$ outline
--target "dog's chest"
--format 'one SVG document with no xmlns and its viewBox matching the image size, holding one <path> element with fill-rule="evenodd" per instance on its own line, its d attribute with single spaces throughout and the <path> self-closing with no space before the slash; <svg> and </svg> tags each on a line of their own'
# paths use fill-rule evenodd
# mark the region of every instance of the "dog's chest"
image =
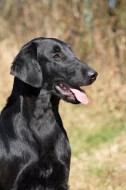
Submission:
<svg viewBox="0 0 126 190">
<path fill-rule="evenodd" d="M 53 110 L 49 110 L 49 111 L 42 115 L 40 113 L 40 116 L 37 115 L 37 119 L 34 115 L 32 122 L 31 128 L 33 135 L 38 147 L 39 150 L 40 148 L 41 156 L 42 157 L 44 157 L 46 154 L 46 157 L 50 157 L 50 159 L 54 159 L 53 158 L 61 160 L 64 162 L 69 162 L 70 154 L 70 150 L 69 141 L 66 132 L 63 127 L 62 124 L 60 117 L 58 114 L 56 115 L 51 111 Z M 36 125 L 34 126 L 33 127 L 33 122 Z"/>
<path fill-rule="evenodd" d="M 4 187 L 8 187 L 3 182 L 7 180 L 7 176 L 11 175 L 11 169 L 9 169 L 13 165 L 16 170 L 12 172 L 14 173 L 12 175 L 13 177 L 10 182 L 9 187 L 12 185 L 13 181 L 15 181 L 16 177 L 17 174 L 21 172 L 26 165 L 31 165 L 31 169 L 35 169 L 39 174 L 37 175 L 41 174 L 40 177 L 45 178 L 49 175 L 49 176 L 54 175 L 58 176 L 62 176 L 66 175 L 66 178 L 68 178 L 69 171 L 70 157 L 70 151 L 69 142 L 66 134 L 65 131 L 61 125 L 61 121 L 56 118 L 52 112 L 47 112 L 46 114 L 37 118 L 34 116 L 31 122 L 33 124 L 26 124 L 26 122 L 23 123 L 25 123 L 24 127 L 23 127 L 19 125 L 21 117 L 21 115 L 19 115 L 15 118 L 14 122 L 16 122 L 18 126 L 21 130 L 16 132 L 23 135 L 20 136 L 20 140 L 11 142 L 10 145 L 10 152 L 15 154 L 13 155 L 7 155 L 12 158 L 6 162 L 8 163 L 8 172 L 5 176 L 5 172 L 1 173 L 0 181 Z M 18 162 L 15 162 L 15 158 L 19 158 Z M 26 171 L 29 173 L 31 171 Z"/>
</svg>

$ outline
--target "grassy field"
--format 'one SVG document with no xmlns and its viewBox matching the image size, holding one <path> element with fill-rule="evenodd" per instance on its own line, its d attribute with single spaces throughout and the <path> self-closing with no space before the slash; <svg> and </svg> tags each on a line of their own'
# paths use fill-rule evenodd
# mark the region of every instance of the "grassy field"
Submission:
<svg viewBox="0 0 126 190">
<path fill-rule="evenodd" d="M 83 105 L 77 106 L 69 105 L 62 102 L 61 105 L 61 114 L 64 116 L 63 120 L 67 130 L 71 145 L 72 149 L 72 158 L 71 167 L 70 184 L 71 190 L 122 190 L 126 189 L 126 140 L 125 142 L 126 134 L 126 124 L 123 120 L 114 118 L 109 115 L 111 113 L 102 113 L 102 111 L 97 115 L 93 115 L 93 107 L 91 112 L 91 106 L 83 107 Z M 69 121 L 69 116 L 72 118 Z"/>
</svg>

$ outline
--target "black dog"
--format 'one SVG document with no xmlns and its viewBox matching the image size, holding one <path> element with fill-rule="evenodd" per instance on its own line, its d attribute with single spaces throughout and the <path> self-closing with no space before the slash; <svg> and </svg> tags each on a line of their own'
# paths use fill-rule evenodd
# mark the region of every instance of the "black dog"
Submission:
<svg viewBox="0 0 126 190">
<path fill-rule="evenodd" d="M 13 89 L 6 105 L 1 114 L 0 121 L 0 190 L 68 190 L 68 182 L 70 163 L 70 157 L 71 153 L 68 138 L 62 124 L 58 109 L 59 100 L 61 99 L 74 104 L 82 103 L 87 104 L 87 98 L 85 92 L 81 90 L 79 86 L 90 85 L 96 78 L 97 72 L 90 68 L 75 57 L 69 45 L 59 40 L 51 38 L 37 38 L 24 45 L 19 53 L 14 60 L 11 70 L 11 74 L 15 76 L 14 81 Z"/>
</svg>

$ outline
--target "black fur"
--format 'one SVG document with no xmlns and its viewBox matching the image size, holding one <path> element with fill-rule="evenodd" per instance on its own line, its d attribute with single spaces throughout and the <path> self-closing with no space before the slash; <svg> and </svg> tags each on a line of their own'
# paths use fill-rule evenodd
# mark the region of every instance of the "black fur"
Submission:
<svg viewBox="0 0 126 190">
<path fill-rule="evenodd" d="M 64 84 L 74 87 L 89 85 L 96 79 L 97 73 L 92 69 L 75 57 L 69 45 L 59 40 L 51 38 L 37 38 L 24 45 L 19 53 L 14 60 L 11 70 L 11 74 L 15 76 L 14 81 L 13 89 L 5 107 L 1 113 L 0 122 L 0 190 L 68 190 L 68 181 L 70 165 L 70 160 L 71 152 L 67 135 L 63 127 L 61 119 L 58 110 L 59 101 L 61 98 L 66 101 L 75 104 L 79 103 L 75 97 L 67 96 L 56 88 L 57 85 Z M 93 73 L 93 77 L 89 77 L 91 73 Z"/>
</svg>

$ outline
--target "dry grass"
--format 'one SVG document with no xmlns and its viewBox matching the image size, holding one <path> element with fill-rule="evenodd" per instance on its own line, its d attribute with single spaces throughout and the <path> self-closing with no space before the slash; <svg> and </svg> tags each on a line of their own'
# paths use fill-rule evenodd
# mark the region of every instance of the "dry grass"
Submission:
<svg viewBox="0 0 126 190">
<path fill-rule="evenodd" d="M 121 119 L 122 120 L 115 119 L 115 117 L 110 116 L 110 113 L 102 113 L 103 110 L 97 114 L 98 113 L 94 113 L 92 105 L 88 105 L 87 107 L 83 107 L 83 105 L 77 106 L 70 105 L 65 103 L 61 102 L 60 110 L 63 120 L 65 126 L 69 137 L 72 149 L 72 158 L 71 167 L 70 184 L 71 190 L 124 190 L 126 187 L 126 161 L 125 163 L 126 155 L 126 144 L 125 140 L 126 136 L 126 126 L 125 122 Z"/>
<path fill-rule="evenodd" d="M 125 63 L 126 57 L 126 38 L 124 30 L 119 30 L 115 33 L 112 32 L 111 27 L 111 23 L 107 24 L 98 24 L 99 22 L 103 22 L 103 20 L 95 19 L 93 35 L 94 42 L 93 47 L 90 43 L 90 32 L 83 19 L 83 7 L 81 3 L 74 7 L 69 3 L 62 3 L 56 0 L 57 6 L 53 4 L 52 5 L 43 0 L 41 4 L 39 0 L 37 0 L 35 5 L 33 0 L 28 0 L 19 6 L 18 4 L 14 4 L 15 1 L 10 0 L 2 11 L 0 19 L 1 24 L 0 31 L 0 38 L 1 42 L 0 49 L 0 110 L 4 106 L 6 99 L 9 95 L 12 87 L 13 77 L 9 74 L 12 60 L 20 49 L 21 45 L 33 38 L 41 36 L 59 38 L 71 44 L 76 55 L 98 71 L 99 75 L 97 81 L 91 86 L 85 88 L 89 98 L 89 106 L 78 105 L 78 106 L 67 104 L 61 101 L 60 111 L 69 136 L 73 152 L 71 167 L 70 185 L 72 190 L 122 190 L 126 189 L 126 152 L 125 131 L 126 96 L 126 79 L 125 75 L 126 71 Z"/>
<path fill-rule="evenodd" d="M 72 158 L 71 179 L 70 177 L 71 190 L 76 190 L 74 189 L 81 190 L 122 190 L 126 189 L 126 161 L 125 163 L 126 157 L 126 143 L 124 139 L 126 138 L 125 136 L 123 137 L 124 136 L 116 138 L 114 142 L 108 145 L 103 146 L 101 149 L 96 150 L 91 154 L 90 155 L 85 153 L 81 154 L 77 157 L 78 158 L 74 157 Z"/>
</svg>

